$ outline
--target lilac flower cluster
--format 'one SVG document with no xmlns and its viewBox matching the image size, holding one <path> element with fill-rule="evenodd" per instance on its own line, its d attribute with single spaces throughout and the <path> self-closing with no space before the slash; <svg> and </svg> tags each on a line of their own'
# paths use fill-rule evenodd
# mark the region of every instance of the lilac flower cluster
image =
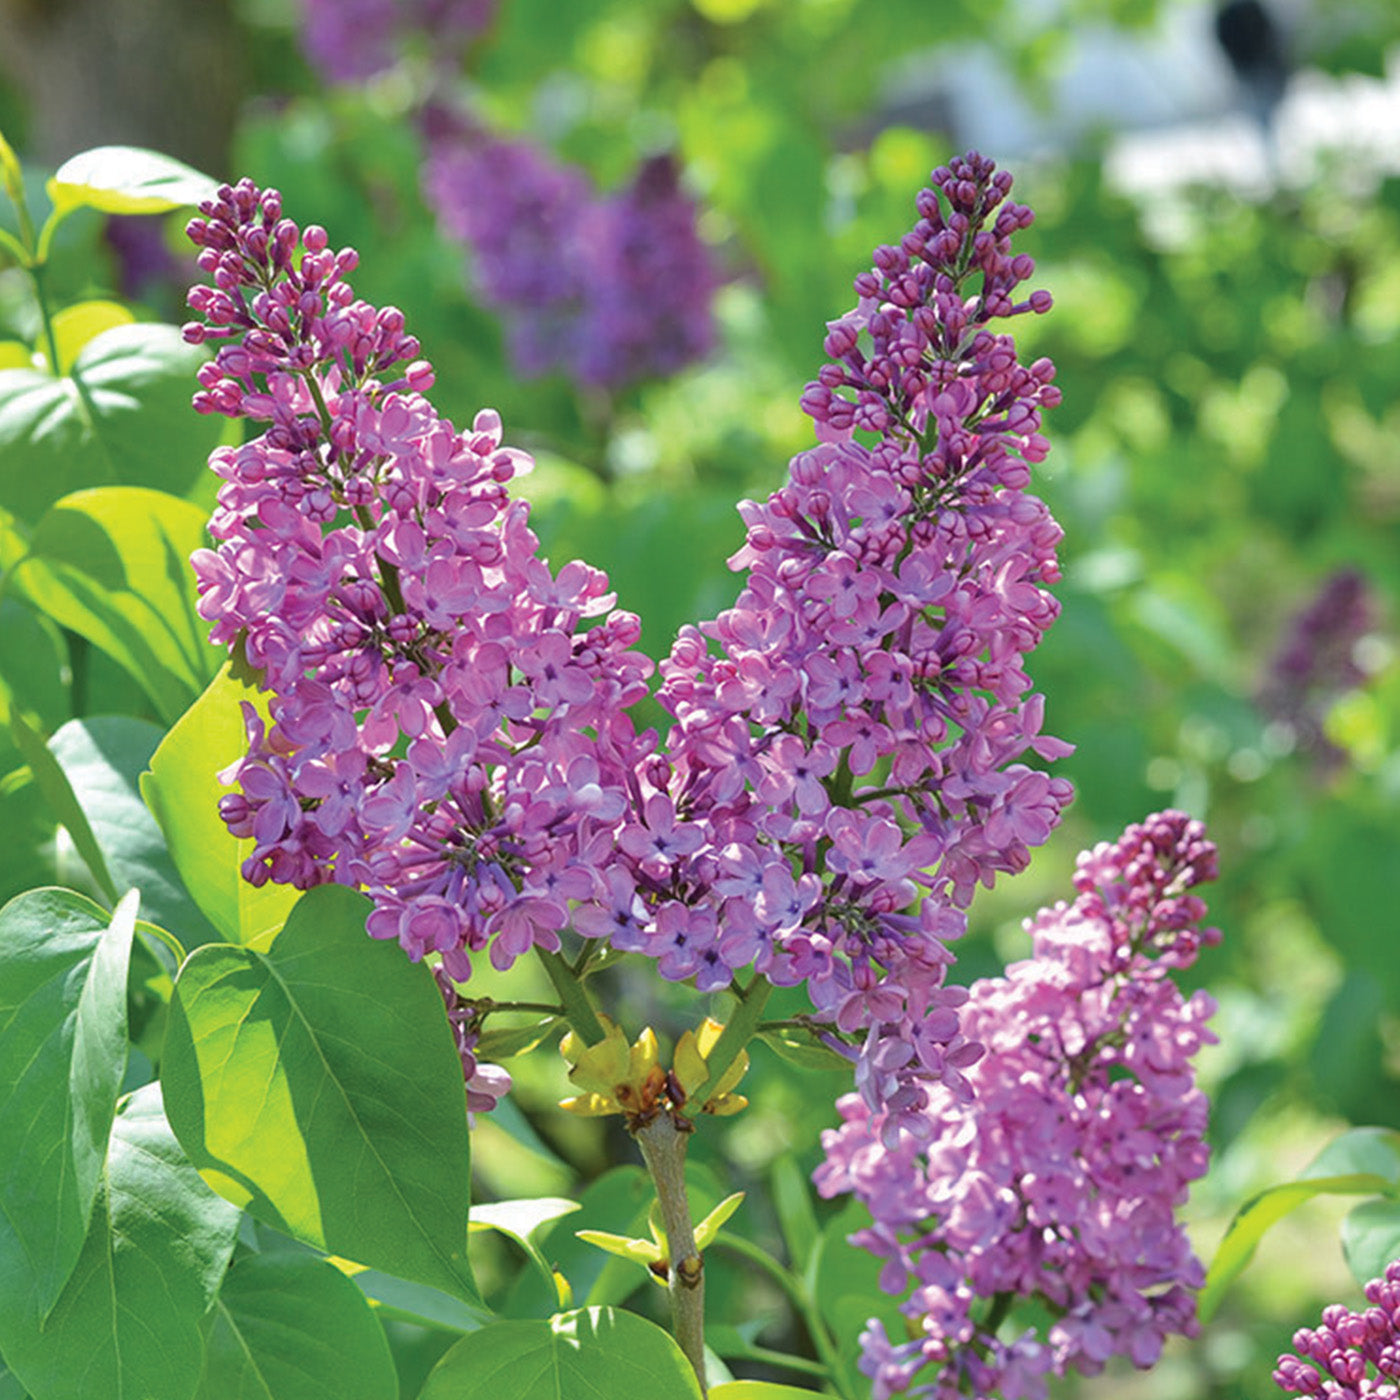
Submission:
<svg viewBox="0 0 1400 1400">
<path fill-rule="evenodd" d="M 309 61 L 326 82 L 359 83 L 394 65 L 406 37 L 420 33 L 430 39 L 434 56 L 440 61 L 459 62 L 464 50 L 494 19 L 498 0 L 303 0 L 301 40 Z"/>
<path fill-rule="evenodd" d="M 1311 753 L 1323 772 L 1336 770 L 1345 760 L 1345 754 L 1325 735 L 1327 711 L 1340 696 L 1365 684 L 1369 674 L 1356 660 L 1358 643 L 1375 628 L 1377 620 L 1373 594 L 1363 573 L 1348 567 L 1331 574 L 1302 609 L 1291 620 L 1285 636 L 1270 664 L 1260 692 L 1260 704 L 1266 713 L 1292 727 L 1299 748 Z"/>
<path fill-rule="evenodd" d="M 1272 1378 L 1284 1392 L 1337 1400 L 1396 1400 L 1400 1395 L 1400 1260 L 1389 1265 L 1383 1278 L 1370 1281 L 1363 1292 L 1370 1307 L 1356 1313 L 1339 1304 L 1323 1310 L 1320 1328 L 1297 1330 L 1292 1339 L 1296 1354 L 1281 1355 Z"/>
<path fill-rule="evenodd" d="M 1166 1335 L 1196 1331 L 1193 1294 L 1205 1276 L 1173 1214 L 1207 1166 L 1206 1097 L 1194 1086 L 1190 1057 L 1213 1037 L 1206 1025 L 1214 1004 L 1203 991 L 1184 999 L 1170 976 L 1220 936 L 1201 924 L 1206 906 L 1191 889 L 1216 875 L 1216 853 L 1199 823 L 1178 812 L 1163 812 L 1079 857 L 1075 901 L 1043 911 L 1028 924 L 1033 954 L 998 978 L 976 982 L 962 1011 L 963 1033 L 987 1046 L 987 1055 L 966 1072 L 977 1097 L 968 1104 L 944 1087 L 931 1094 L 925 1134 L 887 1143 L 879 1113 L 857 1094 L 841 1099 L 842 1126 L 823 1135 L 826 1159 L 815 1176 L 823 1195 L 852 1192 L 870 1209 L 874 1224 L 851 1238 L 886 1261 L 880 1282 L 891 1293 L 913 1288 L 903 1306 L 913 1340 L 892 1341 L 876 1320 L 862 1339 L 876 1400 L 901 1392 L 947 1400 L 969 1394 L 1043 1400 L 1046 1372 L 1097 1372 L 1111 1355 L 1124 1355 L 1143 1368 L 1156 1362 Z M 1043 1339 L 1030 1332 L 1004 1342 L 997 1331 L 1014 1299 L 1041 1299 L 1057 1317 Z"/>
<path fill-rule="evenodd" d="M 202 609 L 217 642 L 242 644 L 272 693 L 270 728 L 249 711 L 249 752 L 227 775 L 240 788 L 221 804 L 231 830 L 256 842 L 244 875 L 306 887 L 327 879 L 366 888 L 376 903 L 368 927 L 464 982 L 482 950 L 502 969 L 532 946 L 556 951 L 564 928 L 655 959 L 663 976 L 717 991 L 748 967 L 777 984 L 808 984 L 814 1032 L 855 1059 L 857 1084 L 891 1148 L 905 1132 L 929 1140 L 931 1085 L 967 1095 L 963 1072 L 982 1052 L 958 1027 L 963 990 L 943 983 L 975 884 L 1021 868 L 1058 819 L 1071 787 L 1021 760 L 1068 750 L 1040 732 L 1043 708 L 1021 665 L 1053 618 L 1058 527 L 1024 485 L 1040 455 L 1039 410 L 1058 401 L 1046 361 L 1024 368 L 993 319 L 1048 305 L 1010 295 L 1032 268 L 1008 243 L 1032 216 L 1005 199 L 1010 179 L 974 155 L 936 172 L 915 229 L 856 282 L 859 304 L 827 337 L 835 361 L 805 395 L 823 441 L 794 460 L 788 485 L 765 504 L 745 503 L 747 583 L 735 606 L 702 629 L 684 628 L 665 666 L 660 698 L 676 718 L 666 755 L 624 713 L 647 689 L 636 618 L 610 609 L 605 576 L 577 561 L 553 575 L 506 484 L 528 461 L 502 445 L 494 413 L 461 435 L 422 398 L 432 379 L 398 313 L 357 302 L 346 279 L 356 257 L 282 218 L 279 199 L 246 183 L 223 192 L 190 227 L 214 286 L 194 289 L 191 340 L 228 340 L 202 372 L 198 407 L 270 423 L 261 437 L 212 459 L 224 482 L 211 530 L 219 548 L 196 556 Z"/>
<path fill-rule="evenodd" d="M 357 261 L 352 250 L 331 251 L 324 230 L 283 219 L 278 195 L 244 183 L 221 191 L 189 228 L 213 285 L 193 289 L 190 341 L 228 340 L 201 372 L 197 408 L 269 423 L 254 441 L 217 451 L 210 463 L 224 480 L 210 530 L 219 547 L 195 554 L 201 609 L 217 642 L 242 645 L 272 694 L 270 728 L 248 707 L 249 752 L 226 775 L 240 787 L 220 804 L 231 831 L 256 841 L 243 875 L 306 887 L 328 880 L 365 888 L 375 900 L 369 932 L 399 941 L 414 959 L 436 951 L 453 980 L 470 976 L 472 955 L 485 949 L 501 969 L 534 945 L 556 950 L 573 901 L 593 896 L 654 736 L 638 736 L 624 711 L 645 693 L 651 663 L 635 649 L 637 618 L 611 608 L 605 575 L 575 560 L 556 574 L 538 556 L 525 502 L 511 500 L 505 485 L 529 460 L 501 444 L 499 419 L 485 411 L 461 434 L 421 396 L 433 378 L 399 312 L 356 301 L 346 277 Z"/>
<path fill-rule="evenodd" d="M 430 150 L 424 173 L 424 192 L 448 234 L 469 246 L 476 292 L 504 321 L 512 361 L 519 372 L 530 377 L 559 369 L 585 385 L 614 388 L 648 377 L 671 374 L 708 353 L 714 340 L 711 301 L 717 278 L 697 231 L 695 206 L 680 187 L 676 161 L 665 155 L 641 163 L 628 185 L 600 198 L 581 169 L 554 161 L 540 148 L 522 139 L 501 139 L 439 110 L 424 120 Z"/>
<path fill-rule="evenodd" d="M 876 249 L 875 269 L 856 278 L 857 307 L 831 326 L 825 347 L 833 359 L 802 398 L 822 441 L 793 460 L 787 485 L 762 504 L 742 503 L 748 541 L 730 563 L 749 572 L 736 605 L 708 625 L 684 628 L 662 670 L 661 702 L 673 715 L 669 781 L 620 838 L 633 868 L 610 871 L 611 903 L 583 907 L 577 925 L 649 954 L 705 988 L 750 965 L 779 985 L 805 981 L 826 1030 L 860 1042 L 856 1080 L 893 1144 L 902 1130 L 929 1136 L 927 1085 L 938 1080 L 965 1093 L 961 1072 L 981 1053 L 958 1032 L 960 990 L 942 985 L 974 886 L 1020 868 L 1057 822 L 1071 785 L 1021 761 L 1030 753 L 1053 760 L 1069 746 L 1041 734 L 1043 698 L 1030 694 L 1023 661 L 1058 612 L 1042 585 L 1058 578 L 1055 549 L 1061 533 L 1042 502 L 1027 494 L 1028 462 L 1041 460 L 1040 410 L 1059 402 L 1048 360 L 1024 367 L 995 320 L 1050 305 L 1043 292 L 1018 302 L 1013 289 L 1033 272 L 1032 259 L 1011 253 L 1010 237 L 1032 221 L 1030 210 L 1005 201 L 1011 178 L 974 154 L 937 170 L 918 200 L 920 219 L 898 246 Z"/>
</svg>

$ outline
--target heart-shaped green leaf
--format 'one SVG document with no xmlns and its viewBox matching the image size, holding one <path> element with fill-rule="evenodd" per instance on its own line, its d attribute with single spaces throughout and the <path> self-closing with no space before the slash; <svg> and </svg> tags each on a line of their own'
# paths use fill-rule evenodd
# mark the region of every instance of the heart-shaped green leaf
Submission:
<svg viewBox="0 0 1400 1400">
<path fill-rule="evenodd" d="M 0 455 L 6 466 L 0 477 L 0 505 L 25 522 L 36 522 L 50 504 L 72 492 L 96 486 L 126 484 L 183 494 L 195 482 L 223 431 L 222 422 L 190 411 L 190 384 L 205 352 L 185 343 L 177 327 L 135 323 L 109 329 L 83 344 L 68 376 L 57 378 L 44 370 L 0 369 Z"/>
<path fill-rule="evenodd" d="M 171 1122 L 188 1154 L 214 1188 L 277 1228 L 323 1251 L 441 1289 L 474 1305 L 480 1303 L 466 1258 L 469 1180 L 465 1085 L 440 994 L 426 966 L 411 964 L 396 945 L 371 940 L 364 931 L 368 900 L 340 886 L 322 886 L 301 897 L 279 934 L 249 947 L 206 945 L 185 961 L 172 999 L 161 1071 Z"/>
<path fill-rule="evenodd" d="M 635 1314 L 609 1308 L 586 1308 L 541 1320 L 500 1322 L 478 1330 L 455 1344 L 432 1371 L 419 1400 L 536 1400 L 699 1400 L 700 1390 L 691 1367 L 669 1334 Z"/>
<path fill-rule="evenodd" d="M 1383 1277 L 1387 1267 L 1400 1257 L 1400 1200 L 1379 1198 L 1363 1202 L 1348 1214 L 1342 1224 L 1342 1244 L 1348 1266 L 1359 1284 L 1364 1284 L 1373 1279 Z"/>
<path fill-rule="evenodd" d="M 231 1264 L 216 1300 L 204 1375 L 197 1400 L 340 1400 L 398 1400 L 398 1380 L 384 1332 L 363 1293 L 335 1266 L 306 1253 L 249 1254 Z"/>
<path fill-rule="evenodd" d="M 0 911 L 0 1296 L 22 1295 L 25 1307 L 41 1319 L 58 1295 L 78 1259 L 99 1182 L 126 1057 L 126 983 L 137 898 L 130 896 L 113 917 L 71 890 L 36 890 L 14 899 Z"/>
<path fill-rule="evenodd" d="M 60 375 L 68 374 L 82 348 L 98 335 L 117 326 L 133 324 L 136 318 L 124 304 L 108 300 L 92 300 L 69 305 L 53 315 L 51 322 L 58 362 L 56 367 L 50 366 L 51 371 Z"/>
<path fill-rule="evenodd" d="M 56 211 L 65 212 L 87 206 L 108 214 L 150 214 L 198 204 L 216 195 L 217 181 L 174 159 L 147 149 L 128 146 L 104 146 L 81 152 L 65 162 L 48 182 L 47 189 Z"/>
<path fill-rule="evenodd" d="M 134 717 L 112 715 L 68 722 L 52 737 L 48 747 L 68 781 L 116 890 L 136 888 L 142 892 L 142 915 L 175 935 L 187 949 L 219 937 L 189 895 L 167 851 L 162 833 L 139 795 L 138 782 L 162 738 L 159 727 Z"/>
<path fill-rule="evenodd" d="M 14 1277 L 0 1272 L 0 1346 L 10 1366 L 36 1400 L 69 1400 L 69 1396 L 140 1397 L 144 1400 L 191 1400 L 198 1385 L 204 1357 L 203 1322 L 231 1256 L 238 1228 L 238 1212 L 208 1190 L 181 1152 L 162 1113 L 159 1086 L 147 1085 L 125 1101 L 113 1124 L 105 1170 L 76 1267 L 47 1319 L 42 1319 L 36 1298 L 17 1287 Z"/>
<path fill-rule="evenodd" d="M 196 612 L 197 594 L 188 556 L 205 543 L 205 514 L 197 506 L 162 492 L 135 487 L 108 487 L 74 493 L 49 508 L 34 530 L 29 555 L 15 568 L 16 585 L 36 608 L 104 650 L 143 686 L 162 718 L 173 724 L 215 675 L 223 654 L 206 641 L 207 626 Z"/>
</svg>

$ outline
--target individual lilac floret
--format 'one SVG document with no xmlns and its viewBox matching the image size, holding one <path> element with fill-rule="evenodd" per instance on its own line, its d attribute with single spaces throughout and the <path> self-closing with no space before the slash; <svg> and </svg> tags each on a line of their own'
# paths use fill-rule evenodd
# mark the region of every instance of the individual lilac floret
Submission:
<svg viewBox="0 0 1400 1400">
<path fill-rule="evenodd" d="M 1370 1307 L 1356 1313 L 1339 1304 L 1324 1308 L 1319 1329 L 1299 1329 L 1292 1338 L 1295 1354 L 1280 1355 L 1272 1379 L 1284 1392 L 1335 1400 L 1394 1400 L 1400 1397 L 1400 1301 L 1400 1260 L 1389 1264 L 1383 1278 L 1368 1281 L 1363 1293 Z"/>
<path fill-rule="evenodd" d="M 1332 573 L 1303 608 L 1292 617 L 1281 645 L 1270 662 L 1260 693 L 1260 704 L 1267 714 L 1291 727 L 1298 747 L 1312 755 L 1323 773 L 1334 772 L 1345 763 L 1346 754 L 1326 736 L 1325 723 L 1330 708 L 1341 696 L 1366 684 L 1370 673 L 1357 661 L 1358 645 L 1377 625 L 1374 595 L 1363 573 L 1348 567 Z"/>
<path fill-rule="evenodd" d="M 1022 666 L 1059 610 L 1044 586 L 1059 578 L 1055 551 L 1061 532 L 1043 504 L 1025 492 L 1031 462 L 1045 455 L 1039 413 L 1059 400 L 1047 360 L 1023 368 L 996 319 L 1049 305 L 1043 292 L 1019 302 L 1012 293 L 1034 265 L 1009 247 L 1012 234 L 1031 223 L 1030 210 L 1005 201 L 1011 178 L 974 154 L 937 171 L 917 201 L 921 219 L 899 245 L 875 250 L 875 269 L 856 278 L 857 307 L 832 325 L 825 345 L 833 360 L 802 398 L 823 440 L 791 461 L 788 484 L 763 503 L 742 503 L 748 541 L 730 563 L 748 574 L 735 606 L 701 628 L 685 627 L 662 669 L 661 703 L 674 715 L 668 766 L 646 776 L 657 791 L 621 837 L 634 877 L 612 876 L 608 900 L 580 912 L 579 927 L 604 932 L 716 987 L 749 963 L 776 983 L 807 982 L 823 1030 L 842 1037 L 857 1065 L 857 1084 L 892 1142 L 903 1131 L 928 1135 L 928 1087 L 940 1083 L 965 1093 L 963 1073 L 981 1052 L 958 1031 L 959 990 L 942 985 L 975 886 L 1021 868 L 1057 822 L 1071 785 L 1024 760 L 1061 757 L 1070 747 L 1041 733 L 1043 707 Z"/>
<path fill-rule="evenodd" d="M 1029 924 L 1033 954 L 1000 977 L 974 983 L 962 1011 L 962 1032 L 988 1051 L 966 1074 L 976 1094 L 970 1104 L 945 1088 L 931 1092 L 926 1132 L 886 1144 L 880 1114 L 857 1094 L 841 1099 L 842 1126 L 822 1134 L 826 1159 L 814 1178 L 823 1195 L 851 1192 L 869 1209 L 874 1223 L 851 1239 L 885 1260 L 880 1282 L 891 1293 L 912 1289 L 901 1309 L 910 1321 L 912 1340 L 891 1341 L 876 1321 L 863 1338 L 863 1371 L 873 1378 L 876 1400 L 900 1393 L 950 1400 L 967 1395 L 1044 1400 L 1046 1373 L 1096 1372 L 1115 1354 L 1150 1367 L 1169 1333 L 1196 1333 L 1194 1291 L 1205 1276 L 1174 1213 L 1207 1165 L 1205 1095 L 1194 1086 L 1191 1057 L 1214 1038 L 1206 1025 L 1214 1004 L 1203 991 L 1184 999 L 1169 974 L 1188 965 L 1220 934 L 1201 925 L 1206 908 L 1192 888 L 1216 875 L 1216 853 L 1199 823 L 1178 812 L 1163 812 L 1079 857 L 1075 902 L 1044 910 Z M 1027 1331 L 1008 1342 L 998 1334 L 1009 1304 L 1034 1297 L 1056 1318 L 1043 1337 Z"/>
<path fill-rule="evenodd" d="M 597 196 L 582 169 L 555 161 L 530 141 L 497 137 L 440 108 L 424 118 L 429 154 L 424 173 L 424 192 L 447 234 L 469 246 L 475 293 L 502 318 L 513 365 L 528 377 L 557 370 L 586 385 L 615 389 L 646 378 L 671 374 L 709 353 L 714 338 L 710 302 L 716 283 L 708 253 L 697 232 L 695 206 L 680 187 L 677 165 L 668 155 L 642 162 L 629 185 L 606 197 Z"/>
<path fill-rule="evenodd" d="M 534 946 L 557 951 L 573 902 L 599 896 L 652 734 L 638 737 L 624 710 L 646 693 L 650 662 L 636 650 L 637 618 L 614 610 L 605 574 L 575 560 L 555 574 L 539 556 L 526 502 L 510 499 L 505 483 L 530 465 L 524 454 L 502 446 L 499 418 L 486 410 L 461 434 L 421 396 L 433 379 L 398 311 L 357 301 L 346 278 L 357 258 L 329 248 L 324 230 L 283 219 L 279 195 L 245 183 L 222 190 L 189 227 L 212 285 L 193 289 L 189 300 L 205 320 L 185 328 L 190 341 L 227 341 L 201 373 L 197 407 L 268 424 L 250 443 L 216 451 L 210 463 L 224 481 L 209 529 L 218 546 L 194 555 L 202 612 L 214 641 L 242 648 L 272 694 L 269 728 L 246 706 L 250 750 L 225 775 L 239 789 L 220 804 L 230 830 L 255 842 L 243 875 L 305 888 L 328 881 L 365 888 L 374 900 L 369 932 L 399 941 L 414 959 L 436 952 L 451 979 L 465 982 L 482 951 L 501 969 Z"/>
<path fill-rule="evenodd" d="M 441 63 L 457 63 L 468 44 L 493 22 L 498 0 L 303 0 L 301 39 L 308 59 L 326 82 L 359 83 L 394 65 L 405 40 L 416 34 L 424 37 L 434 58 Z"/>
</svg>

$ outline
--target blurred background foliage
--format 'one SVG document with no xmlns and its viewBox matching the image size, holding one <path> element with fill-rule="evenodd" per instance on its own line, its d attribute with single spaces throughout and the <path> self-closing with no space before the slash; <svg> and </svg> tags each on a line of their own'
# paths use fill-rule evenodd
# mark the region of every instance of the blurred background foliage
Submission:
<svg viewBox="0 0 1400 1400">
<path fill-rule="evenodd" d="M 463 251 L 439 231 L 421 193 L 417 110 L 441 89 L 422 43 L 367 83 L 327 85 L 302 56 L 295 0 L 246 0 L 218 8 L 222 49 L 190 57 L 238 81 L 213 130 L 168 106 L 163 137 L 109 108 L 101 128 L 77 137 L 54 113 L 79 101 L 80 71 L 41 87 L 23 57 L 55 42 L 44 7 L 5 0 L 0 120 L 35 178 L 80 144 L 144 140 L 222 175 L 281 187 L 289 213 L 360 249 L 359 293 L 401 306 L 438 370 L 437 402 L 460 423 L 490 404 L 539 463 L 526 485 L 547 555 L 605 566 L 659 657 L 680 623 L 726 607 L 737 586 L 724 561 L 741 540 L 734 500 L 773 489 L 811 434 L 796 400 L 821 363 L 823 323 L 844 311 L 873 244 L 898 240 L 927 171 L 986 130 L 1006 129 L 1005 91 L 1027 112 L 1013 149 L 986 151 L 1012 169 L 1038 220 L 1023 240 L 1057 309 L 1018 328 L 1024 349 L 1054 358 L 1066 400 L 1047 425 L 1055 447 L 1039 484 L 1065 529 L 1062 616 L 1031 668 L 1049 699 L 1047 728 L 1079 746 L 1061 766 L 1080 794 L 1068 820 L 1026 874 L 979 899 L 959 967 L 971 979 L 1024 949 L 1021 919 L 1064 894 L 1075 852 L 1155 808 L 1177 804 L 1206 819 L 1222 853 L 1213 909 L 1226 940 L 1197 970 L 1222 1005 L 1203 1074 L 1214 1101 L 1215 1168 L 1189 1205 L 1205 1258 L 1243 1197 L 1291 1174 L 1345 1122 L 1400 1126 L 1400 680 L 1395 645 L 1400 549 L 1400 86 L 1386 81 L 1400 10 L 1387 2 L 1298 5 L 1279 16 L 1273 53 L 1228 63 L 1208 4 L 1095 0 L 1041 6 L 1002 0 L 505 0 L 454 80 L 496 128 L 529 136 L 609 190 L 657 150 L 675 153 L 719 275 L 716 350 L 680 374 L 608 392 L 514 372 L 495 316 L 473 296 Z M 1156 1373 L 1065 1384 L 1061 1394 L 1266 1397 L 1273 1357 L 1327 1299 L 1352 1296 L 1328 1207 L 1313 1205 L 1274 1234 L 1200 1343 L 1175 1346 Z M 768 1178 L 775 1192 L 751 1194 L 745 1231 L 767 1240 L 850 1228 L 825 1206 L 805 1225 L 790 1173 L 807 1176 L 843 1078 L 756 1050 L 748 1113 L 696 1139 L 702 1210 L 737 1180 Z M 485 1196 L 568 1191 L 590 1181 L 596 1227 L 626 1229 L 636 1181 L 605 1174 L 631 1151 L 603 1127 L 550 1116 L 563 1071 L 544 1048 L 510 1062 L 519 1092 L 478 1134 L 477 1173 Z M 150 713 L 129 677 L 7 599 L 0 606 L 0 669 L 51 730 L 74 713 Z M 713 1318 L 766 1344 L 804 1350 L 779 1294 L 742 1259 L 715 1252 Z M 123 265 L 97 214 L 64 224 L 49 281 L 57 304 L 121 292 Z M 22 889 L 55 836 L 31 785 L 0 778 L 0 893 Z M 175 218 L 164 231 L 167 261 L 135 291 L 145 317 L 178 321 L 188 263 Z M 625 1019 L 679 1028 L 682 993 L 615 973 Z M 1125 81 L 1163 90 L 1150 130 L 1082 100 L 1094 84 L 1120 89 Z M 35 339 L 32 309 L 15 271 L 0 271 L 0 338 Z M 580 1296 L 603 1267 L 561 1228 L 550 1242 Z M 875 1267 L 845 1252 L 852 1306 L 832 1324 L 852 1342 Z M 480 1237 L 486 1286 L 511 1287 L 510 1245 Z M 429 1364 L 429 1336 L 401 1347 L 401 1365 Z M 1311 102 L 1331 114 L 1310 137 L 1298 113 Z M 1001 75 L 989 91 L 959 85 L 959 71 Z"/>
</svg>

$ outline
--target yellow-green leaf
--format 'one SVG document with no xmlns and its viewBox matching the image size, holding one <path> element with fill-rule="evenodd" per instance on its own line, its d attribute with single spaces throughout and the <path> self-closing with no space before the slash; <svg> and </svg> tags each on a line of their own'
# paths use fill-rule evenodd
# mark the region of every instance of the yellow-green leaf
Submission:
<svg viewBox="0 0 1400 1400">
<path fill-rule="evenodd" d="M 170 157 L 145 149 L 127 146 L 103 146 L 80 153 L 64 163 L 46 185 L 56 211 L 63 213 L 81 207 L 90 207 L 109 214 L 154 214 L 198 203 L 215 196 L 217 181 Z"/>
<path fill-rule="evenodd" d="M 135 317 L 123 304 L 106 300 L 93 300 L 78 303 L 63 309 L 52 317 L 52 326 L 59 362 L 56 373 L 67 375 L 82 348 L 99 334 L 116 326 L 134 323 Z"/>
</svg>

